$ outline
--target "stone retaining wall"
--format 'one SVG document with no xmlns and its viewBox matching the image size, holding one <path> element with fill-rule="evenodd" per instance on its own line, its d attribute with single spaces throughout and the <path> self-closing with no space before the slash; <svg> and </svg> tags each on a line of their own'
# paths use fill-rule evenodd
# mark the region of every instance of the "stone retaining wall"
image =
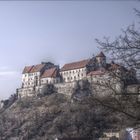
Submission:
<svg viewBox="0 0 140 140">
<path fill-rule="evenodd" d="M 61 83 L 53 85 L 56 87 L 58 93 L 60 93 L 64 94 L 68 96 L 71 96 L 73 92 L 73 90 L 76 84 L 76 82 L 71 82 L 67 83 Z"/>
<path fill-rule="evenodd" d="M 54 84 L 55 87 L 58 93 L 61 93 L 66 95 L 67 96 L 71 97 L 71 96 L 73 93 L 73 91 L 77 83 L 78 82 L 73 81 L 75 82 L 60 83 Z M 89 82 L 91 87 L 89 88 L 91 89 L 93 94 L 100 96 L 103 96 L 114 95 L 114 94 L 113 90 L 102 86 L 97 84 L 92 81 L 91 81 L 88 79 Z M 41 86 L 37 86 L 34 88 L 21 88 L 17 90 L 19 97 L 32 96 L 36 95 L 37 93 L 41 93 L 42 87 L 43 89 L 43 85 Z M 130 93 L 139 93 L 140 95 L 140 84 L 136 84 L 138 85 L 131 85 L 127 86 L 126 90 L 125 91 L 125 92 Z M 81 83 L 83 82 L 81 81 L 80 81 Z M 122 92 L 119 93 L 122 94 Z"/>
</svg>

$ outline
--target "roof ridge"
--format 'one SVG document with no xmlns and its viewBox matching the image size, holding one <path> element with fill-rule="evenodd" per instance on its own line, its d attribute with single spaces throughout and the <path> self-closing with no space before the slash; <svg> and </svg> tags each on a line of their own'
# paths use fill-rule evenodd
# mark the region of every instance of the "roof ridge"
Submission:
<svg viewBox="0 0 140 140">
<path fill-rule="evenodd" d="M 90 57 L 89 59 L 85 59 L 81 60 L 78 61 L 78 60 L 74 62 L 75 61 L 68 63 L 64 64 L 66 65 L 67 64 L 78 63 L 78 62 L 90 60 Z"/>
</svg>

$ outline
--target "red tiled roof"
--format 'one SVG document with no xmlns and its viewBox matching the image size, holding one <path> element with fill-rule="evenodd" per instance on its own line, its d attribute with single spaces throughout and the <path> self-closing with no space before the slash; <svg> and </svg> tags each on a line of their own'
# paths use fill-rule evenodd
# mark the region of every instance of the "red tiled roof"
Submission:
<svg viewBox="0 0 140 140">
<path fill-rule="evenodd" d="M 25 66 L 25 67 L 22 73 L 24 74 L 25 73 L 29 73 L 34 66 Z"/>
<path fill-rule="evenodd" d="M 66 64 L 61 68 L 61 71 L 65 71 L 70 70 L 77 69 L 81 68 L 86 67 L 87 64 L 89 63 L 90 59 L 86 59 L 86 60 L 79 61 Z"/>
<path fill-rule="evenodd" d="M 58 69 L 56 68 L 52 68 L 45 70 L 41 77 L 41 78 L 45 78 L 52 77 L 54 78 L 58 76 Z"/>
<path fill-rule="evenodd" d="M 45 67 L 45 64 L 37 64 L 39 65 L 35 65 L 31 70 L 30 73 L 39 72 Z"/>
<path fill-rule="evenodd" d="M 106 71 L 104 70 L 105 71 L 98 70 L 94 70 L 96 71 L 90 71 L 92 72 L 88 73 L 88 76 L 97 75 L 104 75 Z"/>
<path fill-rule="evenodd" d="M 29 73 L 40 72 L 45 66 L 45 64 L 37 64 L 39 65 L 26 66 L 23 71 L 22 73 L 24 74 L 25 73 Z"/>
<path fill-rule="evenodd" d="M 106 57 L 103 52 L 101 52 L 95 57 Z"/>
</svg>

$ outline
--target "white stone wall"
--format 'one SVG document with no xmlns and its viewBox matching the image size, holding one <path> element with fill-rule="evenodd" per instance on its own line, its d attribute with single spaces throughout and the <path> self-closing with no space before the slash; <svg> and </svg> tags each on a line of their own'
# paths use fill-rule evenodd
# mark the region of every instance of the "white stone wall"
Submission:
<svg viewBox="0 0 140 140">
<path fill-rule="evenodd" d="M 54 85 L 57 90 L 58 93 L 61 93 L 67 95 L 69 97 L 71 97 L 72 93 L 73 95 L 73 90 L 76 84 L 76 82 L 72 82 L 68 83 L 59 83 Z"/>
<path fill-rule="evenodd" d="M 36 72 L 34 73 L 26 73 L 22 75 L 22 87 L 24 88 L 28 87 L 32 87 L 40 84 L 40 72 Z"/>
<path fill-rule="evenodd" d="M 22 88 L 18 89 L 18 98 L 29 97 L 34 95 L 34 88 L 33 87 L 30 87 L 26 88 Z"/>
<path fill-rule="evenodd" d="M 60 72 L 61 75 L 64 82 L 70 82 L 78 80 L 80 80 L 86 77 L 87 71 L 86 67 L 78 69 L 77 69 L 65 71 Z"/>
<path fill-rule="evenodd" d="M 110 81 L 110 76 L 107 74 L 103 74 L 105 75 L 97 75 L 87 76 L 87 77 L 89 81 L 90 82 L 102 84 L 104 84 Z"/>
<path fill-rule="evenodd" d="M 60 78 L 53 78 L 49 77 L 47 78 L 41 78 L 41 85 L 48 84 L 52 84 L 59 83 L 60 82 Z"/>
<path fill-rule="evenodd" d="M 96 65 L 99 66 L 106 66 L 106 58 L 104 57 L 96 57 L 97 63 Z"/>
<path fill-rule="evenodd" d="M 107 95 L 107 93 L 114 93 L 112 94 L 117 93 L 122 93 L 124 90 L 124 84 L 120 79 L 114 78 L 113 77 L 108 74 L 110 73 L 107 73 L 103 75 L 97 75 L 89 76 L 87 77 L 88 81 L 92 84 L 93 88 L 94 91 L 98 93 L 102 93 L 102 95 Z"/>
</svg>

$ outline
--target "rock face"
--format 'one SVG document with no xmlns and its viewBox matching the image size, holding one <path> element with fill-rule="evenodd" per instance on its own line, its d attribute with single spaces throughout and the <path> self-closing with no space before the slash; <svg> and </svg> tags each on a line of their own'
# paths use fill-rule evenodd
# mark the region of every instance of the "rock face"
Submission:
<svg viewBox="0 0 140 140">
<path fill-rule="evenodd" d="M 62 83 L 64 84 L 61 83 L 53 85 L 56 87 L 58 93 L 61 93 L 66 95 L 67 96 L 71 97 L 71 96 L 73 93 L 73 89 L 75 88 L 76 84 L 76 82 L 72 82 L 68 83 Z"/>
<path fill-rule="evenodd" d="M 91 106 L 88 102 L 84 104 L 81 102 L 74 102 L 72 103 L 70 99 L 69 99 L 63 94 L 56 93 L 40 98 L 35 97 L 31 97 L 20 99 L 19 99 L 10 107 L 0 113 L 0 136 L 1 140 L 54 140 L 54 138 L 59 137 L 57 138 L 68 137 L 93 137 L 98 136 L 102 134 L 103 128 L 107 127 L 108 121 L 106 124 L 106 120 L 103 116 L 107 113 L 103 110 L 99 112 L 96 105 L 95 109 L 92 104 L 92 108 Z"/>
<path fill-rule="evenodd" d="M 127 119 L 121 114 L 114 112 L 110 111 L 109 109 L 102 106 L 95 100 L 93 95 L 100 94 L 98 95 L 103 95 L 110 92 L 107 90 L 105 91 L 98 86 L 98 94 L 95 89 L 96 85 L 92 84 L 88 80 L 84 80 L 71 84 L 67 83 L 60 86 L 59 84 L 57 85 L 51 86 L 51 90 L 48 86 L 45 90 L 42 95 L 38 96 L 26 97 L 17 99 L 11 106 L 4 109 L 3 107 L 0 111 L 0 139 L 3 140 L 54 140 L 54 138 L 73 137 L 88 137 L 97 138 L 103 134 L 104 129 L 114 128 L 119 127 L 118 123 L 121 122 L 121 127 L 127 124 L 128 118 Z M 109 97 L 104 96 L 107 97 L 103 101 L 113 107 L 114 103 L 113 97 L 107 96 Z"/>
</svg>

